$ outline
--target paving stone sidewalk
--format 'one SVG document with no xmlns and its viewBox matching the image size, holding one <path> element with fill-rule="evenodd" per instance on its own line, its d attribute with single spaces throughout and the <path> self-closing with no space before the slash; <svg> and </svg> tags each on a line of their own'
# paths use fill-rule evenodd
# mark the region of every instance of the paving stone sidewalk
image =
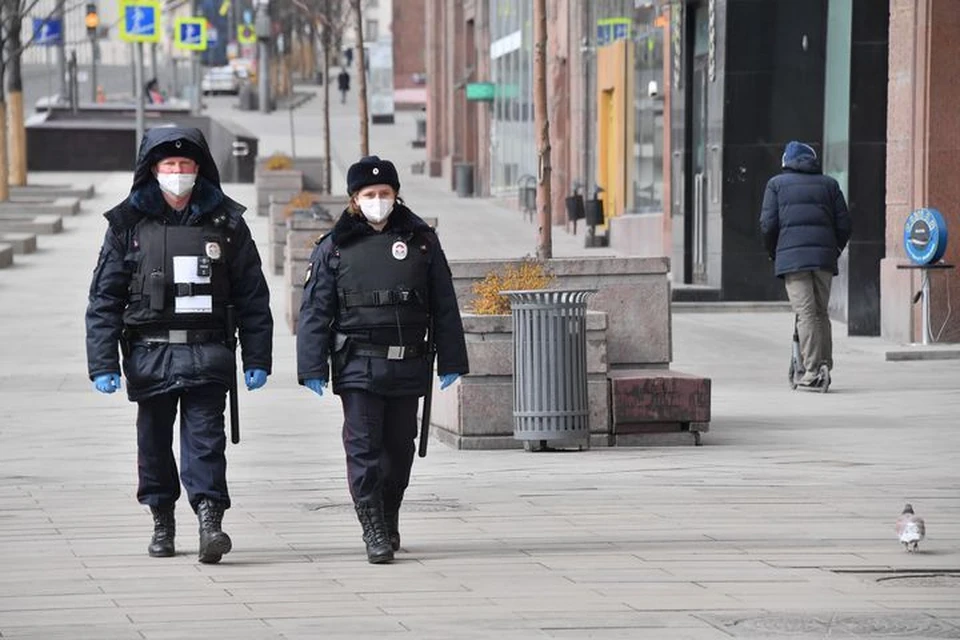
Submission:
<svg viewBox="0 0 960 640">
<path fill-rule="evenodd" d="M 97 195 L 39 250 L 0 274 L 0 638 L 74 639 L 181 638 L 657 638 L 960 638 L 960 450 L 958 372 L 956 362 L 885 362 L 887 344 L 875 339 L 848 339 L 837 324 L 835 385 L 829 394 L 791 392 L 785 384 L 792 320 L 786 313 L 674 315 L 674 368 L 710 376 L 714 380 L 713 425 L 699 448 L 594 449 L 586 452 L 455 451 L 433 441 L 427 458 L 417 460 L 401 526 L 405 546 L 392 566 L 368 566 L 347 494 L 336 397 L 318 398 L 295 384 L 294 341 L 282 324 L 281 279 L 269 275 L 277 324 L 274 373 L 263 390 L 242 393 L 243 441 L 228 451 L 233 506 L 224 521 L 236 547 L 219 566 L 196 563 L 196 523 L 183 500 L 179 510 L 178 556 L 152 560 L 145 553 L 151 529 L 150 514 L 136 503 L 135 407 L 122 397 L 97 395 L 86 378 L 82 320 L 91 271 L 106 223 L 97 215 L 129 190 L 129 174 L 81 175 L 97 185 Z M 484 202 L 464 203 L 436 188 L 430 200 L 442 212 L 441 233 L 451 258 L 482 256 L 476 235 L 483 224 Z M 918 554 L 905 554 L 894 538 L 893 521 L 907 500 L 928 520 L 928 537 Z M 486 227 L 487 242 L 508 255 L 523 255 L 528 244 L 521 227 Z M 243 202 L 254 202 L 251 185 L 227 185 L 226 192 Z M 261 248 L 266 239 L 266 218 L 249 219 Z M 51 182 L 80 181 L 62 174 L 43 177 Z"/>
</svg>

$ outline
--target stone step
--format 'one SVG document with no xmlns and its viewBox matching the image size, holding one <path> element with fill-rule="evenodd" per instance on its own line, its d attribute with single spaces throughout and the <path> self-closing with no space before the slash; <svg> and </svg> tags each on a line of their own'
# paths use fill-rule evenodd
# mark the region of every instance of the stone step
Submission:
<svg viewBox="0 0 960 640">
<path fill-rule="evenodd" d="M 64 216 L 72 216 L 80 211 L 80 200 L 76 198 L 48 198 L 28 196 L 11 196 L 10 201 L 0 202 L 0 213 L 6 214 L 11 213 L 27 215 L 41 215 L 50 214 Z"/>
<path fill-rule="evenodd" d="M 0 243 L 0 269 L 12 266 L 13 262 L 14 250 L 13 246 L 9 244 Z"/>
<path fill-rule="evenodd" d="M 62 216 L 46 214 L 36 215 L 13 214 L 0 211 L 0 232 L 25 232 L 37 234 L 52 234 L 59 233 L 63 230 Z"/>
<path fill-rule="evenodd" d="M 611 422 L 612 436 L 618 445 L 644 445 L 699 444 L 699 433 L 709 430 L 711 399 L 711 379 L 666 369 L 631 369 L 610 371 L 608 375 L 611 392 Z"/>
<path fill-rule="evenodd" d="M 16 254 L 30 254 L 35 252 L 37 248 L 37 237 L 35 233 L 17 232 L 7 232 L 0 230 L 0 242 L 11 245 Z"/>
<path fill-rule="evenodd" d="M 23 186 L 10 186 L 10 192 L 12 197 L 22 196 L 56 198 L 71 198 L 88 199 L 93 197 L 95 193 L 93 184 L 78 187 L 73 185 L 65 184 L 44 184 L 31 184 Z"/>
</svg>

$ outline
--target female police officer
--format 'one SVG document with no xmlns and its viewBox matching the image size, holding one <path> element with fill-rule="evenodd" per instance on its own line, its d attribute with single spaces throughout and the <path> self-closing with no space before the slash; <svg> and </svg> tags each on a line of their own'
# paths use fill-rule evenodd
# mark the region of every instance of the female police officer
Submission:
<svg viewBox="0 0 960 640">
<path fill-rule="evenodd" d="M 418 403 L 432 381 L 425 337 L 431 323 L 438 357 L 437 369 L 443 390 L 469 370 L 461 320 L 449 266 L 434 231 L 398 199 L 399 177 L 392 162 L 368 155 L 350 167 L 346 178 L 350 202 L 330 233 L 317 240 L 306 275 L 297 335 L 298 378 L 300 382 L 321 396 L 329 378 L 328 356 L 332 362 L 333 392 L 340 396 L 344 412 L 343 439 L 346 456 L 349 488 L 362 529 L 369 563 L 389 563 L 399 546 L 398 513 L 413 462 Z"/>
</svg>

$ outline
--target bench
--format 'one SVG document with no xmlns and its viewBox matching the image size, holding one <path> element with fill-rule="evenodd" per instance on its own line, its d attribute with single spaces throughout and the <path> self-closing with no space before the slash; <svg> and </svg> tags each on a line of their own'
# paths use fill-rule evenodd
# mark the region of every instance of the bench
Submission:
<svg viewBox="0 0 960 640">
<path fill-rule="evenodd" d="M 62 217 L 58 215 L 43 214 L 39 215 L 21 213 L 17 214 L 0 211 L 0 232 L 24 232 L 38 234 L 51 234 L 60 233 L 63 228 Z"/>
<path fill-rule="evenodd" d="M 611 433 L 614 446 L 690 444 L 700 445 L 701 433 L 708 431 L 710 421 L 711 379 L 665 369 L 628 369 L 608 372 L 611 395 Z"/>
<path fill-rule="evenodd" d="M 13 264 L 13 259 L 14 251 L 12 246 L 4 243 L 0 243 L 0 269 L 8 267 Z"/>
<path fill-rule="evenodd" d="M 0 243 L 11 245 L 15 254 L 21 254 L 19 255 L 34 253 L 37 248 L 37 238 L 34 233 L 14 232 L 7 232 L 0 229 Z"/>
</svg>

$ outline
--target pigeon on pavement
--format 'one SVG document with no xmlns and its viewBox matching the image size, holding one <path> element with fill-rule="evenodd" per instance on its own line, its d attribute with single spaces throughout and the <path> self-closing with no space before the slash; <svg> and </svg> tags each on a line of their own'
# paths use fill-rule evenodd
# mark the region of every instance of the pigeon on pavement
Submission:
<svg viewBox="0 0 960 640">
<path fill-rule="evenodd" d="M 918 543 L 924 539 L 925 535 L 925 524 L 923 519 L 915 514 L 912 505 L 908 503 L 904 507 L 902 513 L 896 522 L 896 530 L 899 540 L 908 552 L 914 551 L 918 551 Z"/>
</svg>

